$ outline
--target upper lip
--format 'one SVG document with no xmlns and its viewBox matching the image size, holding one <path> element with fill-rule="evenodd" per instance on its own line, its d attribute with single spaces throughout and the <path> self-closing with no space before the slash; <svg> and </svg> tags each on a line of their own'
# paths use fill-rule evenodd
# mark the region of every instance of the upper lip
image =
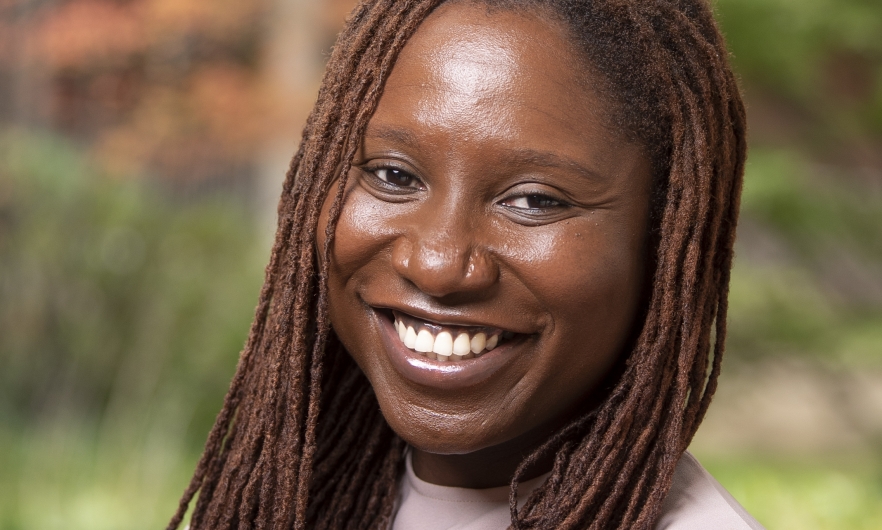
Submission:
<svg viewBox="0 0 882 530">
<path fill-rule="evenodd" d="M 376 310 L 393 310 L 427 322 L 441 326 L 496 328 L 504 332 L 510 332 L 524 334 L 530 334 L 536 331 L 530 330 L 524 324 L 508 322 L 503 324 L 494 319 L 478 318 L 471 318 L 460 313 L 446 312 L 435 312 L 414 306 L 391 303 L 368 303 L 369 306 Z"/>
</svg>

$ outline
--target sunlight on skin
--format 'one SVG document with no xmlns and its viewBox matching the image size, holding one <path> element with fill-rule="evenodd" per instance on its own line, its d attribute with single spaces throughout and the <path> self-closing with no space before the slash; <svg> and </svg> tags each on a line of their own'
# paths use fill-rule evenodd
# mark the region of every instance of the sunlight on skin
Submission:
<svg viewBox="0 0 882 530">
<path fill-rule="evenodd" d="M 336 233 L 329 276 L 329 311 L 335 332 L 371 381 L 387 421 L 414 449 L 414 473 L 431 483 L 479 488 L 506 485 L 519 462 L 553 432 L 595 402 L 594 393 L 631 338 L 644 283 L 651 168 L 642 147 L 628 141 L 624 132 L 609 127 L 604 117 L 611 105 L 592 88 L 597 81 L 575 66 L 581 58 L 570 53 L 566 29 L 532 13 L 489 12 L 482 6 L 449 3 L 432 13 L 403 48 L 356 155 Z M 394 311 L 440 328 L 495 328 L 511 337 L 481 357 L 442 364 L 408 349 L 391 324 Z M 530 472 L 536 477 L 551 468 L 551 456 Z"/>
</svg>

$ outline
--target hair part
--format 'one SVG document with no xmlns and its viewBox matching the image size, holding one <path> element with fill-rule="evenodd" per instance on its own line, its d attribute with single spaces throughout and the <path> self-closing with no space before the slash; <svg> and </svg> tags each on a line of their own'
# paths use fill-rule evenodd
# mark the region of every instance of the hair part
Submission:
<svg viewBox="0 0 882 530">
<path fill-rule="evenodd" d="M 658 518 L 677 463 L 698 428 L 716 388 L 726 332 L 727 295 L 746 146 L 745 112 L 721 36 L 705 0 L 470 0 L 501 8 L 526 7 L 554 14 L 569 26 L 576 44 L 609 84 L 608 98 L 620 105 L 616 125 L 634 135 L 647 149 L 659 174 L 653 220 L 653 272 L 644 322 L 619 378 L 598 408 L 564 427 L 523 462 L 512 479 L 510 502 L 513 529 L 650 529 Z M 177 529 L 198 491 L 190 525 L 193 530 L 245 528 L 386 529 L 390 524 L 406 445 L 385 422 L 369 383 L 331 331 L 328 316 L 328 262 L 351 161 L 398 54 L 418 26 L 443 0 L 365 0 L 354 10 L 336 44 L 300 146 L 288 169 L 278 210 L 279 224 L 252 328 L 228 392 L 191 481 L 168 528 Z M 517 509 L 517 485 L 533 462 L 554 453 L 552 475 Z M 324 247 L 316 249 L 320 210 L 326 198 L 332 200 Z M 336 178 L 342 180 L 335 197 L 327 197 Z"/>
</svg>

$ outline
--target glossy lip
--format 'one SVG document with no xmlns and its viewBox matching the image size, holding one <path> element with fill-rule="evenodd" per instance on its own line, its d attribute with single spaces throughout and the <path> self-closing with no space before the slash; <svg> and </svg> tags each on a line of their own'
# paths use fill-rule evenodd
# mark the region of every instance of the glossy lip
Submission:
<svg viewBox="0 0 882 530">
<path fill-rule="evenodd" d="M 452 324 L 441 324 L 431 320 L 420 318 L 398 310 L 390 310 L 394 318 L 404 317 L 402 321 L 409 319 L 421 321 L 419 329 L 425 328 L 435 333 L 443 331 L 446 327 L 448 331 L 453 330 L 454 337 L 457 332 L 468 330 L 469 334 L 484 332 L 489 337 L 493 335 L 502 335 L 506 331 L 497 327 L 474 325 Z"/>
<path fill-rule="evenodd" d="M 523 340 L 514 339 L 503 343 L 492 350 L 476 358 L 457 361 L 438 362 L 412 351 L 402 343 L 391 321 L 376 308 L 372 308 L 375 320 L 379 328 L 381 339 L 394 369 L 405 378 L 416 384 L 446 390 L 454 390 L 473 386 L 484 381 L 516 358 L 510 351 Z"/>
</svg>

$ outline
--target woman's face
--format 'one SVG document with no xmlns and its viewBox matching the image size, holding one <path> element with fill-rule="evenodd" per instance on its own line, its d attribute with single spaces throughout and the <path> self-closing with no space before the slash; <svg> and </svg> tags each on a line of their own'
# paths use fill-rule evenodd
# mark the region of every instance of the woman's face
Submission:
<svg viewBox="0 0 882 530">
<path fill-rule="evenodd" d="M 494 449 L 520 457 L 581 410 L 632 336 L 645 276 L 651 168 L 643 150 L 607 125 L 608 104 L 592 89 L 592 81 L 561 26 L 538 16 L 460 2 L 443 5 L 424 22 L 403 49 L 371 119 L 351 171 L 330 262 L 330 316 L 334 330 L 372 383 L 385 417 L 394 430 L 415 448 L 417 457 L 479 453 L 494 459 Z M 324 206 L 321 235 L 327 219 L 330 199 Z"/>
</svg>

